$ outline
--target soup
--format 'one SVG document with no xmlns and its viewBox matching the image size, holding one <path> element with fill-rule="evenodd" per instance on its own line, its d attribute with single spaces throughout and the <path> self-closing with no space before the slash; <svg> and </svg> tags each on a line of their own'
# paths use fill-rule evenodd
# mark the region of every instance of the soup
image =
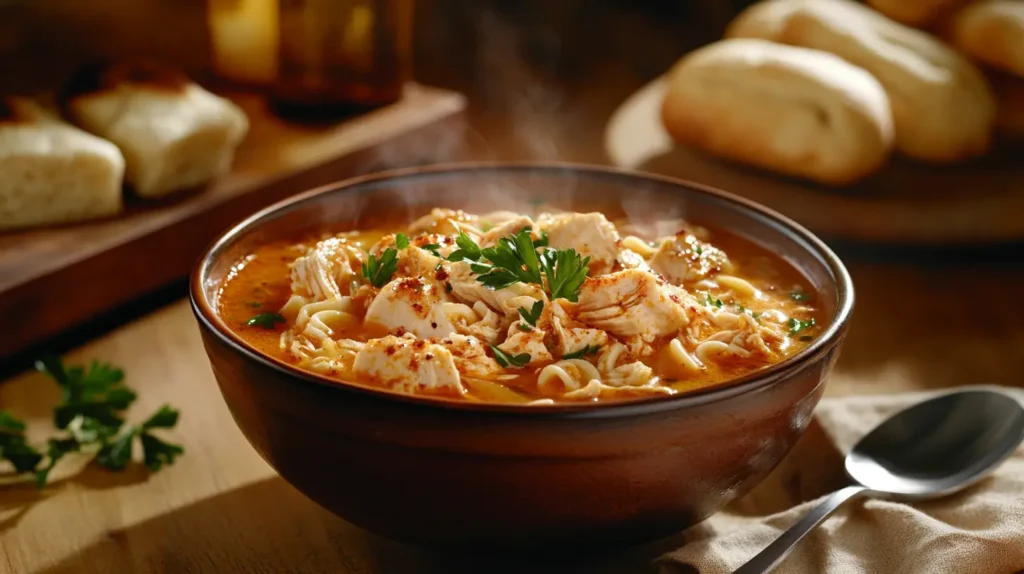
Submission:
<svg viewBox="0 0 1024 574">
<path fill-rule="evenodd" d="M 530 215 L 510 212 L 480 214 L 437 208 L 410 224 L 404 222 L 262 245 L 235 265 L 219 289 L 219 314 L 242 339 L 264 354 L 328 378 L 396 392 L 472 401 L 539 405 L 572 402 L 603 402 L 655 395 L 670 395 L 736 378 L 778 362 L 806 347 L 821 328 L 813 293 L 803 276 L 779 257 L 727 231 L 697 227 L 682 221 L 635 223 L 608 219 L 604 214 L 547 210 Z"/>
</svg>

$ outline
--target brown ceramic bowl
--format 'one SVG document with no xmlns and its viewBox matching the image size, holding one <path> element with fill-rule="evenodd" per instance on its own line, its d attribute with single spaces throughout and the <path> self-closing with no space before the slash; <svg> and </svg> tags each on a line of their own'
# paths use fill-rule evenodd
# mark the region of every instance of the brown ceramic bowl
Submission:
<svg viewBox="0 0 1024 574">
<path fill-rule="evenodd" d="M 290 483 L 319 504 L 356 525 L 389 538 L 415 543 L 531 546 L 636 542 L 662 537 L 696 523 L 752 488 L 784 457 L 807 426 L 839 351 L 853 306 L 852 280 L 837 257 L 818 239 L 788 219 L 742 199 L 721 192 L 667 178 L 602 168 L 557 164 L 472 164 L 403 170 L 361 178 L 313 190 L 263 210 L 227 232 L 206 252 L 190 283 L 193 305 L 216 379 L 233 418 L 254 448 Z M 596 206 L 624 211 L 631 216 L 684 217 L 693 222 L 727 229 L 765 246 L 799 267 L 815 287 L 828 325 L 808 348 L 787 360 L 728 384 L 675 396 L 604 405 L 521 406 L 475 404 L 402 395 L 340 383 L 306 373 L 257 352 L 234 334 L 217 314 L 218 285 L 234 263 L 260 243 L 327 227 L 335 230 L 358 227 L 384 210 L 406 209 L 410 218 L 438 205 L 476 210 L 514 207 L 540 197 L 556 205 L 580 209 Z"/>
</svg>

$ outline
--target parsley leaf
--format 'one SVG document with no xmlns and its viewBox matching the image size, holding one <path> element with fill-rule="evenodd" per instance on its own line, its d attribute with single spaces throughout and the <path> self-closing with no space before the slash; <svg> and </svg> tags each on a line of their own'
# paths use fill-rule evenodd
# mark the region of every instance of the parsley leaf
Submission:
<svg viewBox="0 0 1024 574">
<path fill-rule="evenodd" d="M 581 358 L 585 356 L 592 355 L 596 353 L 600 350 L 600 347 L 596 345 L 588 345 L 576 351 L 563 355 L 562 359 L 577 359 Z"/>
<path fill-rule="evenodd" d="M 815 320 L 813 317 L 808 321 L 804 321 L 794 318 L 790 318 L 787 323 L 790 335 L 795 335 L 804 330 L 815 326 Z"/>
<path fill-rule="evenodd" d="M 525 227 L 512 236 L 500 238 L 495 246 L 482 249 L 462 231 L 456 239 L 459 249 L 448 256 L 450 261 L 469 260 L 472 271 L 478 275 L 478 280 L 486 287 L 493 290 L 502 289 L 519 282 L 541 285 L 552 299 L 563 298 L 576 303 L 579 290 L 588 275 L 590 257 L 583 258 L 573 249 L 561 250 L 547 249 L 539 254 L 531 235 L 531 228 Z M 547 244 L 547 235 L 542 234 L 540 241 Z"/>
<path fill-rule="evenodd" d="M 8 411 L 0 411 L 0 460 L 7 460 L 18 473 L 28 472 L 36 467 L 43 458 L 43 455 L 27 443 L 25 432 L 25 423 L 15 417 Z"/>
<path fill-rule="evenodd" d="M 520 323 L 520 330 L 529 331 L 531 327 L 536 327 L 537 322 L 539 319 L 543 310 L 544 304 L 543 300 L 537 300 L 529 311 L 522 307 L 517 308 L 520 316 L 521 316 L 523 322 L 530 327 L 523 329 L 524 325 Z"/>
<path fill-rule="evenodd" d="M 706 305 L 711 306 L 718 308 L 722 308 L 723 304 L 722 300 L 717 298 L 713 298 L 709 292 L 705 293 L 706 297 Z"/>
<path fill-rule="evenodd" d="M 422 245 L 420 248 L 431 253 L 437 257 L 441 257 L 439 250 L 441 246 L 438 244 L 431 243 L 431 244 Z"/>
<path fill-rule="evenodd" d="M 547 280 L 547 291 L 552 299 L 564 298 L 571 302 L 577 302 L 579 290 L 589 274 L 589 267 L 590 257 L 582 258 L 574 249 L 560 250 L 549 249 L 543 253 L 541 258 Z"/>
<path fill-rule="evenodd" d="M 790 293 L 790 297 L 793 301 L 798 302 L 805 302 L 810 300 L 811 296 L 807 293 L 801 289 L 796 289 Z"/>
<path fill-rule="evenodd" d="M 361 267 L 361 274 L 365 278 L 374 286 L 380 288 L 388 282 L 397 269 L 397 249 L 390 247 L 383 252 L 379 258 L 371 254 L 368 259 Z"/>
<path fill-rule="evenodd" d="M 78 367 L 66 369 L 60 359 L 54 356 L 48 356 L 36 361 L 36 368 L 54 380 L 61 387 L 61 400 L 54 410 L 54 425 L 61 430 L 67 429 L 71 422 L 78 416 L 95 421 L 95 425 L 106 427 L 118 427 L 124 422 L 118 413 L 129 407 L 136 398 L 136 394 L 123 385 L 124 372 L 110 365 L 93 361 L 88 370 Z"/>
<path fill-rule="evenodd" d="M 460 230 L 456 240 L 457 249 L 448 256 L 448 260 L 453 262 L 465 260 L 478 261 L 481 257 L 482 250 L 470 237 Z"/>
<path fill-rule="evenodd" d="M 491 263 L 491 268 L 477 279 L 490 289 L 501 289 L 517 282 L 542 284 L 539 258 L 531 237 L 529 228 L 523 228 L 514 236 L 500 238 L 495 246 L 487 248 L 481 250 L 481 255 Z"/>
<path fill-rule="evenodd" d="M 541 231 L 539 238 L 533 244 L 537 247 L 545 247 L 549 246 L 549 239 L 546 231 Z"/>
<path fill-rule="evenodd" d="M 255 315 L 246 322 L 246 325 L 251 326 L 257 326 L 266 329 L 271 330 L 275 328 L 277 323 L 282 323 L 286 322 L 286 318 L 277 313 L 266 312 Z"/>
<path fill-rule="evenodd" d="M 131 460 L 133 442 L 137 436 L 142 443 L 144 463 L 154 472 L 184 452 L 182 447 L 162 441 L 149 432 L 154 429 L 172 428 L 178 421 L 178 412 L 165 405 L 140 425 L 125 427 L 122 414 L 135 400 L 136 394 L 123 384 L 124 374 L 121 369 L 95 361 L 88 368 L 68 367 L 56 356 L 45 356 L 36 362 L 36 368 L 54 380 L 61 389 L 61 398 L 54 410 L 54 425 L 64 432 L 48 439 L 45 455 L 27 444 L 24 434 L 25 425 L 8 412 L 0 412 L 0 459 L 7 459 L 18 473 L 34 472 L 36 485 L 41 488 L 46 484 L 53 468 L 68 454 L 99 446 L 96 461 L 99 465 L 115 470 L 122 470 Z"/>
<path fill-rule="evenodd" d="M 396 246 L 398 250 L 406 249 L 409 245 L 409 238 L 405 234 L 401 233 L 397 233 L 395 238 Z"/>
<path fill-rule="evenodd" d="M 523 367 L 529 363 L 531 359 L 531 355 L 527 353 L 512 355 L 506 353 L 494 345 L 489 345 L 494 354 L 494 359 L 501 367 L 506 368 L 512 367 L 517 368 Z"/>
</svg>

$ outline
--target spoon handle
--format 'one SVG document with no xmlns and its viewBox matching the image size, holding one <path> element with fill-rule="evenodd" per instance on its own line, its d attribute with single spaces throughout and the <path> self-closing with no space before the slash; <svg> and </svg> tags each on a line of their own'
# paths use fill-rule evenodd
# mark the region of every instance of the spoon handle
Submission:
<svg viewBox="0 0 1024 574">
<path fill-rule="evenodd" d="M 844 503 L 866 493 L 867 489 L 861 486 L 849 486 L 831 494 L 809 513 L 796 523 L 763 550 L 738 569 L 734 574 L 766 574 L 770 572 L 790 553 L 801 540 Z"/>
</svg>

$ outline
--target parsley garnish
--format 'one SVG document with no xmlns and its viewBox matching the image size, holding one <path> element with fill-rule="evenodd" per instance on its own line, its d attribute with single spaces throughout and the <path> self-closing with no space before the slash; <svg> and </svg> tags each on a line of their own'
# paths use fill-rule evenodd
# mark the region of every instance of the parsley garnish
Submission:
<svg viewBox="0 0 1024 574">
<path fill-rule="evenodd" d="M 532 239 L 530 227 L 525 227 L 513 236 L 500 238 L 495 246 L 482 249 L 462 231 L 455 241 L 459 248 L 448 257 L 450 261 L 469 260 L 472 271 L 478 275 L 478 280 L 488 288 L 494 290 L 502 289 L 519 282 L 536 284 L 541 286 L 552 299 L 564 298 L 572 302 L 577 301 L 578 292 L 588 274 L 590 257 L 583 258 L 573 249 L 562 250 L 548 249 L 538 254 L 537 245 Z M 542 236 L 541 241 L 546 241 L 546 236 Z"/>
<path fill-rule="evenodd" d="M 722 300 L 717 298 L 713 298 L 710 293 L 705 293 L 706 297 L 706 305 L 711 306 L 718 308 L 722 308 L 723 304 Z"/>
<path fill-rule="evenodd" d="M 481 248 L 467 235 L 463 231 L 459 231 L 456 241 L 456 245 L 458 249 L 454 251 L 449 255 L 448 260 L 455 262 L 464 260 L 477 261 L 481 258 Z"/>
<path fill-rule="evenodd" d="M 576 359 L 581 358 L 585 356 L 592 355 L 596 353 L 600 350 L 600 347 L 596 345 L 588 345 L 579 350 L 566 354 L 561 358 L 566 359 Z"/>
<path fill-rule="evenodd" d="M 398 250 L 406 249 L 409 245 L 409 238 L 405 234 L 401 233 L 397 233 L 395 238 L 396 246 Z"/>
<path fill-rule="evenodd" d="M 441 257 L 439 250 L 441 246 L 438 244 L 434 244 L 433 243 L 429 244 L 423 245 L 419 248 L 431 253 L 437 257 Z"/>
<path fill-rule="evenodd" d="M 537 247 L 545 247 L 549 246 L 549 238 L 546 231 L 541 231 L 539 238 L 533 243 Z"/>
<path fill-rule="evenodd" d="M 736 305 L 738 313 L 745 313 L 750 315 L 757 320 L 761 316 L 762 312 L 757 311 L 753 311 L 744 307 L 743 305 L 739 304 Z"/>
<path fill-rule="evenodd" d="M 137 436 L 141 443 L 144 464 L 152 471 L 158 470 L 184 452 L 181 446 L 165 442 L 152 434 L 150 430 L 173 427 L 178 421 L 178 412 L 166 404 L 140 425 L 125 426 L 122 414 L 136 398 L 136 394 L 123 384 L 124 372 L 109 365 L 94 361 L 88 369 L 77 367 L 66 368 L 58 357 L 47 357 L 36 362 L 36 368 L 54 380 L 61 387 L 61 400 L 54 410 L 54 424 L 63 433 L 48 439 L 45 454 L 28 445 L 24 433 L 25 425 L 8 412 L 0 412 L 0 458 L 9 461 L 18 473 L 33 472 L 37 486 L 43 487 L 56 464 L 67 454 L 84 450 L 97 449 L 96 463 L 111 470 L 122 470 L 131 459 L 134 440 Z"/>
<path fill-rule="evenodd" d="M 531 359 L 531 355 L 527 353 L 512 355 L 506 353 L 494 345 L 489 345 L 493 352 L 495 360 L 501 367 L 506 368 L 512 367 L 517 368 L 523 367 L 529 363 Z"/>
<path fill-rule="evenodd" d="M 374 286 L 380 288 L 388 282 L 397 269 L 397 249 L 389 247 L 381 254 L 380 259 L 371 254 L 368 259 L 361 267 L 361 274 L 365 278 Z"/>
<path fill-rule="evenodd" d="M 804 321 L 794 318 L 790 318 L 787 323 L 790 335 L 795 335 L 808 328 L 815 326 L 815 320 L 813 317 L 808 321 Z"/>
<path fill-rule="evenodd" d="M 702 247 L 699 245 L 697 245 L 694 250 L 695 252 L 698 256 L 702 255 L 703 251 Z"/>
<path fill-rule="evenodd" d="M 561 250 L 549 249 L 540 256 L 546 278 L 549 296 L 553 299 L 564 298 L 571 302 L 577 302 L 579 290 L 589 274 L 589 267 L 590 257 L 583 258 L 573 249 Z"/>
<path fill-rule="evenodd" d="M 261 313 L 254 316 L 247 321 L 245 325 L 252 326 L 257 326 L 266 329 L 274 329 L 277 323 L 282 323 L 286 321 L 284 317 L 276 313 Z"/>
<path fill-rule="evenodd" d="M 807 293 L 801 289 L 797 289 L 790 293 L 790 297 L 793 301 L 798 302 L 805 302 L 810 300 L 811 296 Z"/>
<path fill-rule="evenodd" d="M 544 303 L 540 300 L 537 300 L 529 311 L 522 307 L 518 307 L 518 312 L 522 319 L 522 322 L 519 326 L 520 330 L 525 331 L 529 331 L 536 326 L 543 310 Z"/>
</svg>

